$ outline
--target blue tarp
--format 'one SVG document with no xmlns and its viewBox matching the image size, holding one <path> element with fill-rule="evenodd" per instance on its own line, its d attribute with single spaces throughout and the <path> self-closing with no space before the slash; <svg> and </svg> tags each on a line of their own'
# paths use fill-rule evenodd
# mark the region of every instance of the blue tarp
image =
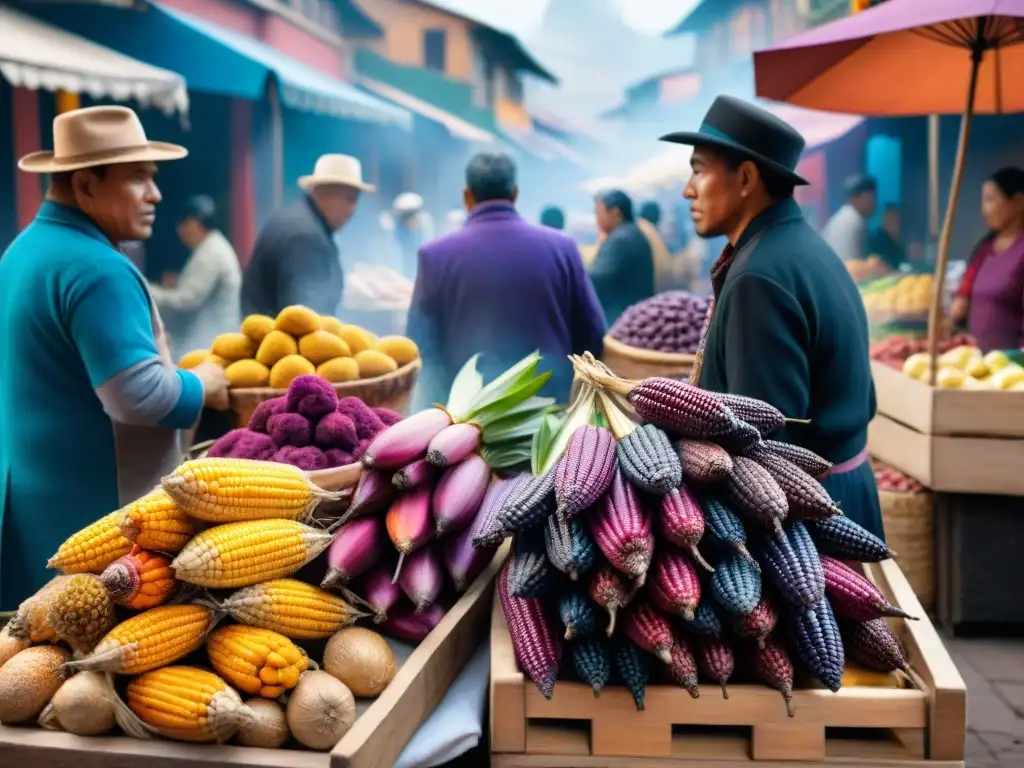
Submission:
<svg viewBox="0 0 1024 768">
<path fill-rule="evenodd" d="M 142 11 L 91 6 L 86 9 L 63 4 L 56 6 L 32 4 L 32 14 L 142 61 L 180 73 L 185 79 L 189 90 L 253 100 L 263 99 L 269 76 L 276 80 L 284 105 L 293 109 L 346 118 L 399 125 L 406 128 L 411 127 L 411 113 L 361 91 L 354 86 L 325 74 L 261 42 L 231 29 L 156 3 L 148 3 Z"/>
</svg>

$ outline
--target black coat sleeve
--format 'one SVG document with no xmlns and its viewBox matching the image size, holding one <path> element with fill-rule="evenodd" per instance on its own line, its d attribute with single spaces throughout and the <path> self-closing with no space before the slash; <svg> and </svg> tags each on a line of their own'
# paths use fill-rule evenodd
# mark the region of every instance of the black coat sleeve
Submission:
<svg viewBox="0 0 1024 768">
<path fill-rule="evenodd" d="M 810 375 L 808 353 L 810 346 L 810 330 L 805 312 L 792 294 L 770 278 L 748 273 L 738 277 L 729 288 L 728 299 L 724 306 L 717 310 L 727 314 L 726 333 L 726 372 L 730 392 L 760 399 L 778 408 L 788 418 L 805 418 L 810 405 Z M 772 439 L 787 440 L 785 429 L 774 435 Z"/>
</svg>

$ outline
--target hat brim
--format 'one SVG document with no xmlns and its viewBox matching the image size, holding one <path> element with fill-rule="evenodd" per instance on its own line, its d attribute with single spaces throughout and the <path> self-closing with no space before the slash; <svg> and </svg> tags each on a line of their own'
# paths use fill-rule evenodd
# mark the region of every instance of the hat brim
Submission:
<svg viewBox="0 0 1024 768">
<path fill-rule="evenodd" d="M 21 158 L 18 163 L 19 170 L 29 173 L 54 173 L 67 172 L 106 165 L 140 162 L 163 162 L 184 159 L 188 154 L 188 150 L 181 146 L 169 143 L 153 141 L 138 147 L 115 149 L 63 158 L 56 157 L 54 151 L 42 151 L 31 153 Z"/>
<path fill-rule="evenodd" d="M 661 137 L 660 140 L 670 143 L 689 145 L 696 147 L 701 146 L 719 147 L 735 151 L 798 186 L 810 185 L 808 181 L 788 168 L 769 158 L 753 151 L 739 143 L 698 132 L 675 132 Z"/>
<path fill-rule="evenodd" d="M 376 186 L 367 183 L 346 178 L 325 176 L 318 176 L 313 174 L 300 177 L 298 181 L 299 187 L 305 191 L 310 190 L 318 186 L 330 185 L 337 186 L 343 186 L 352 188 L 371 193 L 376 192 Z"/>
</svg>

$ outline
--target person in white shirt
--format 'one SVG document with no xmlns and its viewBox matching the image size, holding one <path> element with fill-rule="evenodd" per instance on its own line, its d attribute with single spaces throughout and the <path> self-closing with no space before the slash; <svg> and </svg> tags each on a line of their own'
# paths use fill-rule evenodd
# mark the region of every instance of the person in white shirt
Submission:
<svg viewBox="0 0 1024 768">
<path fill-rule="evenodd" d="M 237 330 L 241 319 L 240 296 L 242 274 L 237 255 L 230 242 L 216 227 L 217 206 L 209 196 L 197 195 L 188 200 L 177 228 L 178 237 L 192 252 L 175 285 L 171 287 L 150 284 L 150 291 L 171 332 L 174 357 L 179 358 L 191 350 L 208 348 L 217 335 Z"/>
<path fill-rule="evenodd" d="M 877 206 L 877 183 L 874 178 L 867 176 L 857 176 L 848 180 L 846 184 L 847 201 L 829 220 L 822 231 L 822 237 L 843 261 L 862 260 L 868 258 L 869 230 L 869 221 L 874 214 Z"/>
</svg>

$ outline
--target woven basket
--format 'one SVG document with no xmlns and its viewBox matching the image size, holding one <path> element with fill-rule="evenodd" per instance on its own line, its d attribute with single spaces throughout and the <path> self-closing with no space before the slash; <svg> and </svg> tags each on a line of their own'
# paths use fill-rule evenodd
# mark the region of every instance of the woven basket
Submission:
<svg viewBox="0 0 1024 768">
<path fill-rule="evenodd" d="M 403 414 L 407 411 L 412 391 L 418 379 L 422 364 L 418 359 L 393 372 L 379 377 L 335 384 L 334 388 L 340 398 L 350 396 L 358 397 L 370 406 L 389 408 Z M 237 415 L 237 427 L 246 427 L 254 411 L 263 401 L 285 395 L 286 390 L 269 388 L 230 389 L 229 396 L 231 410 Z"/>
<path fill-rule="evenodd" d="M 878 489 L 887 544 L 896 554 L 895 559 L 926 611 L 933 612 L 935 595 L 934 499 L 931 492 L 907 493 L 898 493 Z"/>
<path fill-rule="evenodd" d="M 607 335 L 604 338 L 604 352 L 601 360 L 619 377 L 638 380 L 654 376 L 659 376 L 678 379 L 689 375 L 694 365 L 695 355 L 660 352 L 629 346 Z"/>
</svg>

